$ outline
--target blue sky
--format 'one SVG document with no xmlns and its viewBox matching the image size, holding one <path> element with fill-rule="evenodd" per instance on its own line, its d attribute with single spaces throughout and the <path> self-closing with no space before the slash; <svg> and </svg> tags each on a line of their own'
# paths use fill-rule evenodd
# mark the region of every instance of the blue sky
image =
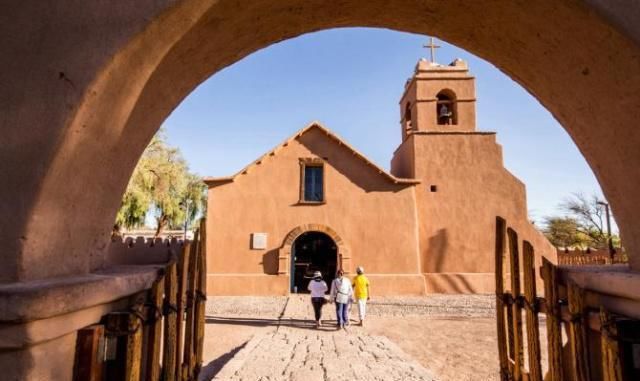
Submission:
<svg viewBox="0 0 640 381">
<path fill-rule="evenodd" d="M 388 169 L 392 154 L 400 142 L 399 110 L 398 103 L 406 79 L 410 77 L 418 58 L 429 56 L 427 50 L 421 47 L 428 41 L 425 36 L 390 31 L 381 29 L 351 28 L 317 32 L 279 43 L 257 52 L 216 74 L 203 83 L 184 100 L 163 124 L 171 144 L 180 148 L 194 171 L 203 176 L 224 176 L 231 175 L 310 122 L 317 119 L 382 167 Z M 503 147 L 505 166 L 527 185 L 529 213 L 537 222 L 545 215 L 558 214 L 557 205 L 573 192 L 601 194 L 601 190 L 591 170 L 571 139 L 546 109 L 525 90 L 489 63 L 444 41 L 437 40 L 443 47 L 436 52 L 436 62 L 447 64 L 458 57 L 467 61 L 476 78 L 478 130 L 497 131 L 497 140 Z"/>
</svg>

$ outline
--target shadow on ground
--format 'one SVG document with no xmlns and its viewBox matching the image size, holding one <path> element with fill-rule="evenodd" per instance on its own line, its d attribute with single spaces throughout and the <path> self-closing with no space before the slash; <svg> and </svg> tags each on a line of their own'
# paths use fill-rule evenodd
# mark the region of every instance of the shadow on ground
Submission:
<svg viewBox="0 0 640 381">
<path fill-rule="evenodd" d="M 208 381 L 214 378 L 227 362 L 231 360 L 238 352 L 246 346 L 247 342 L 246 342 L 241 345 L 234 348 L 228 352 L 217 358 L 213 360 L 203 367 L 199 375 L 198 380 L 201 381 Z"/>
<path fill-rule="evenodd" d="M 323 324 L 320 328 L 316 328 L 314 320 L 302 319 L 284 318 L 280 319 L 276 318 L 272 319 L 264 318 L 234 317 L 229 317 L 209 316 L 205 318 L 205 324 L 214 324 L 237 325 L 260 327 L 286 327 L 302 329 L 318 330 L 331 331 L 336 329 L 337 321 L 335 320 L 322 320 Z"/>
</svg>

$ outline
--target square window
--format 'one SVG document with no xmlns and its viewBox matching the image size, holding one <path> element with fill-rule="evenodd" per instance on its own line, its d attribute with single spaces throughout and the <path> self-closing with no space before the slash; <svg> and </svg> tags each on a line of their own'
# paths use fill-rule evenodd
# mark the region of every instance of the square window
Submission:
<svg viewBox="0 0 640 381">
<path fill-rule="evenodd" d="M 437 186 L 435 185 L 431 185 L 430 187 L 430 191 L 433 192 L 437 192 Z"/>
</svg>

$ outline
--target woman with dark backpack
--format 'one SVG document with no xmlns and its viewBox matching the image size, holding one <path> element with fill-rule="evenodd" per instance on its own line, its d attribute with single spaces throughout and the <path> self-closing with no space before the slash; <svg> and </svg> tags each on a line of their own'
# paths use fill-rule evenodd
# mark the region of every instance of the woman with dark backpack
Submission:
<svg viewBox="0 0 640 381">
<path fill-rule="evenodd" d="M 319 328 L 321 325 L 321 316 L 322 306 L 326 303 L 325 294 L 328 289 L 326 282 L 322 279 L 322 275 L 320 271 L 315 271 L 313 275 L 313 279 L 309 282 L 308 289 L 311 293 L 311 300 L 314 310 L 315 317 L 316 323 L 316 328 Z"/>
</svg>

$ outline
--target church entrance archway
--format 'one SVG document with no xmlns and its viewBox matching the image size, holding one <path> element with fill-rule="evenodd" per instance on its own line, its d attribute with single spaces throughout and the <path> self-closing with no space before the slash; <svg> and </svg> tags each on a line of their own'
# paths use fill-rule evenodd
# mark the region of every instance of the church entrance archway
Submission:
<svg viewBox="0 0 640 381">
<path fill-rule="evenodd" d="M 336 242 L 327 234 L 317 231 L 308 231 L 298 236 L 292 246 L 291 261 L 291 286 L 290 291 L 294 293 L 306 293 L 308 284 L 312 278 L 315 271 L 321 271 L 323 278 L 329 286 L 335 275 L 338 265 L 338 248 Z"/>
</svg>

